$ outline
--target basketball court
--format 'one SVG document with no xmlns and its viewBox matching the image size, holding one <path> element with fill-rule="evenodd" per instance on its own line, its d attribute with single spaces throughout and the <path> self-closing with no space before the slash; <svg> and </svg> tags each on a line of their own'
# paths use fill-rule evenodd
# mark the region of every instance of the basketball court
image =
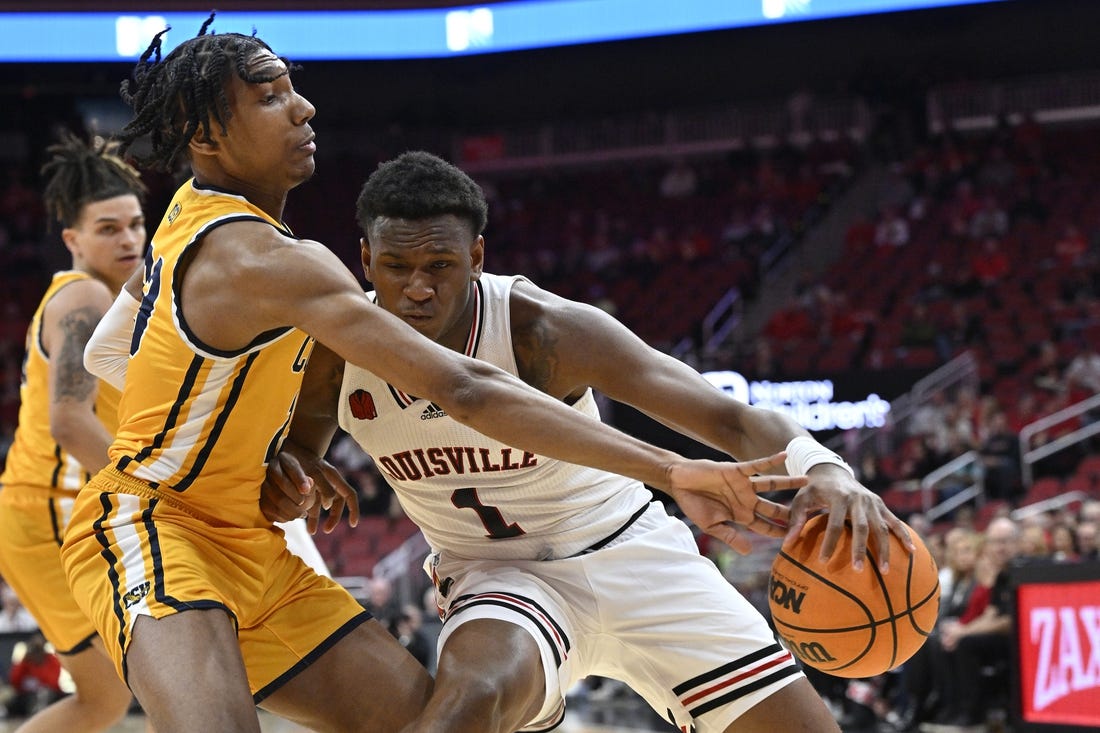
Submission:
<svg viewBox="0 0 1100 733">
<path fill-rule="evenodd" d="M 565 721 L 557 730 L 561 733 L 651 733 L 655 731 L 675 732 L 674 728 L 661 722 L 643 703 L 631 700 L 626 703 L 610 705 L 597 710 L 588 705 L 582 710 L 568 712 Z M 261 726 L 264 733 L 308 733 L 306 729 L 265 713 L 261 712 Z M 145 721 L 141 715 L 130 715 L 122 722 L 110 729 L 110 733 L 145 733 Z M 10 733 L 16 729 L 19 721 L 0 720 L 0 733 Z"/>
</svg>

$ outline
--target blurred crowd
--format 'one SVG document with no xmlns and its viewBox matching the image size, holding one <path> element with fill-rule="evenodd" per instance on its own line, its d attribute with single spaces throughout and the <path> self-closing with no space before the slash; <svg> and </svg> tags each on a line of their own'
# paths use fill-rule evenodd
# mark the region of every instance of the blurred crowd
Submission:
<svg viewBox="0 0 1100 733">
<path fill-rule="evenodd" d="M 863 149 L 850 141 L 484 179 L 492 216 L 487 234 L 488 270 L 524 273 L 551 290 L 604 307 L 658 348 L 689 341 L 697 348 L 685 357 L 701 367 L 739 370 L 757 380 L 910 368 L 929 372 L 966 353 L 976 358 L 977 379 L 923 394 L 911 417 L 846 456 L 862 480 L 920 533 L 942 567 L 941 619 L 934 635 L 916 658 L 879 680 L 816 680 L 850 730 L 956 730 L 983 725 L 1005 709 L 1000 685 L 1010 663 L 1003 596 L 1004 568 L 1019 562 L 1097 562 L 1100 489 L 1097 437 L 1085 437 L 1032 462 L 1023 454 L 1066 438 L 1100 419 L 1100 409 L 1081 411 L 1031 432 L 1027 426 L 1100 394 L 1100 188 L 1094 180 L 1100 154 L 1094 128 L 1048 131 L 1026 118 L 971 136 L 942 135 L 919 144 L 905 157 L 887 161 L 883 186 L 853 214 L 832 263 L 821 272 L 798 272 L 795 296 L 767 319 L 760 333 L 714 345 L 700 342 L 699 322 L 718 298 L 733 288 L 750 304 L 758 300 L 772 264 L 789 252 L 798 260 L 797 241 L 870 164 Z M 14 431 L 26 325 L 56 263 L 30 160 L 5 165 L 0 181 L 0 459 Z M 439 621 L 430 592 L 412 594 L 343 556 L 335 538 L 321 548 L 336 575 L 361 572 L 368 577 L 363 602 L 431 669 Z M 337 441 L 328 455 L 356 488 L 362 514 L 385 519 L 396 532 L 414 533 L 378 471 L 351 441 Z M 977 479 L 982 491 L 947 512 L 930 515 L 919 481 L 968 451 L 979 456 L 969 476 L 937 485 L 930 503 L 939 506 Z M 0 632 L 33 632 L 34 622 L 0 580 Z M 759 591 L 759 576 L 714 549 L 714 558 L 751 597 Z M 323 211 L 331 190 L 324 184 L 298 192 L 294 210 Z"/>
</svg>

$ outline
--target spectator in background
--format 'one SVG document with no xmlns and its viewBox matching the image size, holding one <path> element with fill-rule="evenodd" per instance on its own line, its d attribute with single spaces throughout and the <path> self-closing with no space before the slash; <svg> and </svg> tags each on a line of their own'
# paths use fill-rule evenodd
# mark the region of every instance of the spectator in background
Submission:
<svg viewBox="0 0 1100 733">
<path fill-rule="evenodd" d="M 901 721 L 898 727 L 904 730 L 916 730 L 921 723 L 929 721 L 950 696 L 951 672 L 939 632 L 941 626 L 957 620 L 965 611 L 976 583 L 975 572 L 977 560 L 982 550 L 984 540 L 981 534 L 971 530 L 955 527 L 944 535 L 945 553 L 940 573 L 941 585 L 940 608 L 936 626 L 928 640 L 901 668 L 902 684 L 907 696 L 907 705 L 901 714 Z"/>
<path fill-rule="evenodd" d="M 928 348 L 935 347 L 940 334 L 940 328 L 924 303 L 919 301 L 914 303 L 911 312 L 902 325 L 900 337 L 900 346 L 907 348 Z"/>
<path fill-rule="evenodd" d="M 878 455 L 874 450 L 865 450 L 859 462 L 857 475 L 862 484 L 874 492 L 881 495 L 892 483 L 892 479 L 884 470 Z"/>
<path fill-rule="evenodd" d="M 986 665 L 1008 666 L 1011 662 L 1011 635 L 1015 595 L 1009 580 L 1008 569 L 1017 557 L 1019 531 L 1015 522 L 1003 516 L 992 521 L 986 531 L 983 550 L 975 567 L 976 583 L 967 608 L 959 620 L 942 622 L 940 630 L 943 648 L 947 653 L 952 672 L 951 696 L 938 721 L 954 728 L 965 729 L 985 724 L 988 700 L 981 694 L 982 667 Z"/>
<path fill-rule="evenodd" d="M 1008 257 L 1001 247 L 1000 241 L 997 237 L 988 236 L 983 239 L 979 250 L 971 257 L 971 270 L 979 283 L 987 287 L 997 284 L 1007 276 L 1011 268 L 1011 264 Z"/>
<path fill-rule="evenodd" d="M 1054 243 L 1054 265 L 1063 268 L 1070 268 L 1082 265 L 1088 252 L 1088 243 L 1085 237 L 1075 224 L 1070 223 L 1065 226 L 1062 236 Z"/>
<path fill-rule="evenodd" d="M 379 575 L 369 578 L 367 588 L 368 596 L 363 603 L 364 607 L 384 625 L 389 627 L 392 621 L 402 613 L 400 604 L 395 596 L 392 582 L 386 577 Z"/>
<path fill-rule="evenodd" d="M 1009 218 L 1007 212 L 1003 209 L 994 195 L 983 196 L 981 206 L 972 216 L 969 223 L 969 234 L 972 239 L 977 240 L 990 238 L 999 239 L 1007 233 L 1009 224 Z"/>
<path fill-rule="evenodd" d="M 937 347 L 940 358 L 945 362 L 956 355 L 962 350 L 983 344 L 986 340 L 986 332 L 980 316 L 972 310 L 965 300 L 954 300 L 951 304 L 949 313 L 940 326 L 940 331 L 937 341 Z"/>
<path fill-rule="evenodd" d="M 9 680 L 14 696 L 5 704 L 11 717 L 30 717 L 68 694 L 61 687 L 62 666 L 58 655 L 48 648 L 44 637 L 39 633 L 26 640 L 24 656 L 13 664 L 9 672 Z"/>
<path fill-rule="evenodd" d="M 909 224 L 906 218 L 894 207 L 886 207 L 883 211 L 876 226 L 874 240 L 875 245 L 881 249 L 885 249 L 897 247 L 903 247 L 909 243 L 911 234 Z"/>
<path fill-rule="evenodd" d="M 689 198 L 696 193 L 698 182 L 695 170 L 682 158 L 676 158 L 673 162 L 660 181 L 660 195 L 669 199 L 678 199 Z"/>
<path fill-rule="evenodd" d="M 22 604 L 12 588 L 0 578 L 0 633 L 38 631 L 38 625 L 33 617 Z"/>
<path fill-rule="evenodd" d="M 1058 522 L 1052 525 L 1049 532 L 1052 559 L 1058 562 L 1075 562 L 1081 559 L 1080 547 L 1073 526 L 1067 523 Z"/>
<path fill-rule="evenodd" d="M 1100 525 L 1092 521 L 1080 521 L 1077 525 L 1075 530 L 1076 536 L 1076 541 L 1080 554 L 1081 561 L 1097 561 L 1100 557 Z"/>
<path fill-rule="evenodd" d="M 1100 346 L 1082 339 L 1081 349 L 1070 362 L 1066 370 L 1064 378 L 1071 399 L 1084 399 L 1100 393 Z M 1086 425 L 1100 420 L 1100 408 L 1095 408 L 1081 415 L 1081 422 Z"/>
<path fill-rule="evenodd" d="M 1031 560 L 1049 560 L 1051 549 L 1046 527 L 1035 520 L 1021 527 L 1019 537 L 1019 557 Z"/>
<path fill-rule="evenodd" d="M 1037 345 L 1034 357 L 1032 372 L 1032 382 L 1034 386 L 1051 394 L 1060 393 L 1066 391 L 1065 367 L 1060 356 L 1057 344 L 1050 340 L 1046 340 Z"/>
<path fill-rule="evenodd" d="M 1003 410 L 996 409 L 988 415 L 984 438 L 979 448 L 979 452 L 984 474 L 984 489 L 987 498 L 995 499 L 1016 500 L 1021 492 L 1021 472 L 1018 434 L 1014 433 L 1009 426 L 1007 416 Z"/>
<path fill-rule="evenodd" d="M 409 605 L 401 608 L 389 622 L 388 627 L 390 632 L 404 648 L 428 670 L 434 656 L 433 641 L 422 630 L 422 616 L 419 608 L 415 605 Z"/>
<path fill-rule="evenodd" d="M 1100 353 L 1097 345 L 1086 341 L 1082 341 L 1080 350 L 1067 366 L 1064 376 L 1066 387 L 1080 392 L 1082 397 L 1100 394 Z"/>
</svg>

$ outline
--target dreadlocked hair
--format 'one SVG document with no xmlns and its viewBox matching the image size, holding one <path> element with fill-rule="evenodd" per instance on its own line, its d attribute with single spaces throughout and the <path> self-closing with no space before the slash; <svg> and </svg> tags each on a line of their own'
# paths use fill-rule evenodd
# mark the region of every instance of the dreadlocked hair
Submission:
<svg viewBox="0 0 1100 733">
<path fill-rule="evenodd" d="M 87 204 L 125 195 L 135 195 L 142 203 L 147 192 L 138 172 L 117 155 L 118 143 L 100 138 L 87 142 L 68 131 L 62 134 L 59 142 L 46 149 L 51 158 L 42 167 L 41 174 L 46 180 L 43 197 L 48 213 L 65 228 L 73 226 L 78 222 L 83 209 Z"/>
<path fill-rule="evenodd" d="M 162 40 L 169 27 L 156 35 L 133 69 L 129 78 L 122 83 L 120 93 L 124 102 L 132 108 L 134 116 L 118 136 L 121 143 L 120 153 L 126 153 L 137 139 L 149 136 L 151 151 L 148 155 L 133 156 L 140 166 L 168 172 L 174 171 L 178 159 L 197 132 L 202 131 L 199 141 L 211 143 L 211 123 L 216 123 L 224 134 L 231 114 L 224 86 L 232 72 L 248 83 L 267 83 L 288 73 L 293 67 L 285 58 L 280 57 L 288 71 L 259 74 L 249 71 L 246 64 L 258 52 L 265 51 L 273 53 L 268 45 L 257 37 L 234 33 L 206 34 L 215 16 L 211 13 L 196 37 L 185 41 L 161 60 Z"/>
</svg>

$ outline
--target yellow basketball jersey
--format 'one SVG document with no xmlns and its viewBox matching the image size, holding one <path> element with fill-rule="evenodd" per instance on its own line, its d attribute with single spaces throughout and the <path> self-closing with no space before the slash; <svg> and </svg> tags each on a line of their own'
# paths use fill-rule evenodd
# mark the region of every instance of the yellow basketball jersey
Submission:
<svg viewBox="0 0 1100 733">
<path fill-rule="evenodd" d="M 75 458 L 66 453 L 51 435 L 49 420 L 49 359 L 42 342 L 42 324 L 44 311 L 50 300 L 65 286 L 76 281 L 90 279 L 91 275 L 78 271 L 56 272 L 34 315 L 27 332 L 20 390 L 20 406 L 17 429 L 0 482 L 5 486 L 29 486 L 76 491 L 88 480 L 89 475 Z M 100 380 L 95 407 L 96 415 L 112 435 L 117 427 L 118 391 Z"/>
<path fill-rule="evenodd" d="M 239 221 L 264 221 L 290 237 L 288 229 L 239 195 L 197 185 L 192 179 L 177 191 L 153 237 L 145 262 L 143 297 L 135 326 L 127 377 L 119 408 L 119 428 L 109 452 L 111 463 L 123 472 L 148 484 L 163 497 L 208 522 L 240 527 L 268 526 L 259 509 L 259 490 L 268 463 L 285 437 L 313 340 L 292 326 L 260 334 L 248 347 L 228 353 L 205 344 L 188 328 L 176 275 L 185 251 L 218 226 Z"/>
</svg>

